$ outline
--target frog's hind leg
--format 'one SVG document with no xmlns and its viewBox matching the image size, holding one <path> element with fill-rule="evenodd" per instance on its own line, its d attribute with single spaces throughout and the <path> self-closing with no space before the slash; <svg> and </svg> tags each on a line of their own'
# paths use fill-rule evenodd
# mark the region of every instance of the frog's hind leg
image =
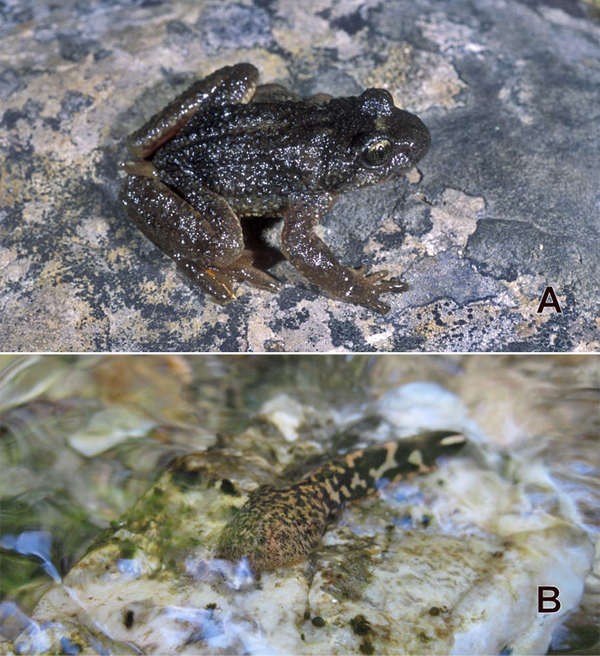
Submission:
<svg viewBox="0 0 600 656">
<path fill-rule="evenodd" d="M 177 263 L 180 269 L 204 290 L 221 302 L 225 302 L 233 297 L 232 278 L 215 275 L 211 268 L 225 267 L 239 258 L 243 251 L 243 235 L 239 221 L 227 203 L 219 197 L 209 192 L 195 200 L 198 207 L 194 207 L 158 179 L 141 175 L 129 175 L 121 188 L 120 199 L 128 216 L 147 237 Z"/>
<path fill-rule="evenodd" d="M 176 135 L 202 106 L 245 103 L 252 99 L 259 77 L 258 70 L 250 63 L 241 63 L 234 66 L 227 66 L 194 83 L 183 93 L 129 137 L 127 144 L 129 152 L 136 158 L 146 158 L 162 145 Z"/>
<path fill-rule="evenodd" d="M 176 262 L 180 270 L 189 278 L 218 301 L 224 304 L 234 297 L 233 286 L 235 280 L 246 280 L 260 287 L 274 291 L 278 290 L 278 283 L 266 273 L 253 266 L 250 251 L 244 251 L 243 233 L 239 220 L 226 201 L 219 196 L 205 189 L 197 189 L 193 196 L 192 204 L 156 178 L 140 175 L 129 175 L 121 189 L 120 198 L 127 214 L 134 223 L 151 241 Z"/>
</svg>

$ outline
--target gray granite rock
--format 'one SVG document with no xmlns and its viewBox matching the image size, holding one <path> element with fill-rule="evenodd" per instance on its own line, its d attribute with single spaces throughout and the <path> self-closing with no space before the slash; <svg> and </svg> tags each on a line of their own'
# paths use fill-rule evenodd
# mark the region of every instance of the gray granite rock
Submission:
<svg viewBox="0 0 600 656">
<path fill-rule="evenodd" d="M 232 2 L 182 1 L 137 3 L 125 0 L 54 3 L 8 0 L 0 5 L 0 235 L 0 349 L 5 350 L 172 350 L 189 351 L 462 350 L 564 351 L 598 349 L 600 221 L 598 207 L 599 154 L 600 26 L 590 5 L 566 0 L 438 3 L 427 0 L 313 1 Z M 195 79 L 223 65 L 245 60 L 258 65 L 264 81 L 278 81 L 301 93 L 356 94 L 369 85 L 389 88 L 399 105 L 422 116 L 434 136 L 431 152 L 407 178 L 345 196 L 323 222 L 323 236 L 345 264 L 387 270 L 410 283 L 410 291 L 384 299 L 393 307 L 386 317 L 329 298 L 305 281 L 286 261 L 276 259 L 270 271 L 284 283 L 279 296 L 240 284 L 237 300 L 224 308 L 213 303 L 177 273 L 173 264 L 128 222 L 117 201 L 126 136 Z M 545 287 L 553 286 L 563 311 L 537 311 Z M 264 244 L 277 248 L 280 224 L 264 226 Z"/>
</svg>

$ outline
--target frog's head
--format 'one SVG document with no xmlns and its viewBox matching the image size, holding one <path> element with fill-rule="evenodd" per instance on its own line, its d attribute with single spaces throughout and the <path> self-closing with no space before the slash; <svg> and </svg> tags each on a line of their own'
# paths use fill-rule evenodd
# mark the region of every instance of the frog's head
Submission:
<svg viewBox="0 0 600 656">
<path fill-rule="evenodd" d="M 359 115 L 358 128 L 352 142 L 355 171 L 351 187 L 361 187 L 387 181 L 405 173 L 415 166 L 428 151 L 431 141 L 430 131 L 417 116 L 396 107 L 390 93 L 383 89 L 368 89 L 357 98 Z"/>
</svg>

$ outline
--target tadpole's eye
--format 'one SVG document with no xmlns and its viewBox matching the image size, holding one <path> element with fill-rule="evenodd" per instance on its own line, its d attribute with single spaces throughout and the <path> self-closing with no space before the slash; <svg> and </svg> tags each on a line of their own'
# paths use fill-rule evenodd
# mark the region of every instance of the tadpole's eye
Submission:
<svg viewBox="0 0 600 656">
<path fill-rule="evenodd" d="M 365 164 L 370 167 L 377 167 L 388 163 L 392 156 L 393 152 L 392 142 L 388 139 L 384 137 L 380 137 L 367 144 L 362 153 L 362 159 Z"/>
</svg>

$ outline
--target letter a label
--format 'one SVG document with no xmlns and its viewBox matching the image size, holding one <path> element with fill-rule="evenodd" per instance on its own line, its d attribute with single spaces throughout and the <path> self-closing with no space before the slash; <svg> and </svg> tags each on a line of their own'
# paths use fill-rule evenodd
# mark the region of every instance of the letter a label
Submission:
<svg viewBox="0 0 600 656">
<path fill-rule="evenodd" d="M 538 586 L 538 613 L 554 613 L 559 611 L 561 607 L 561 604 L 559 600 L 559 589 L 554 586 Z"/>
<path fill-rule="evenodd" d="M 547 286 L 542 296 L 541 301 L 537 310 L 537 313 L 542 313 L 546 307 L 553 307 L 557 313 L 563 313 L 561 308 L 557 296 L 552 286 Z"/>
</svg>

